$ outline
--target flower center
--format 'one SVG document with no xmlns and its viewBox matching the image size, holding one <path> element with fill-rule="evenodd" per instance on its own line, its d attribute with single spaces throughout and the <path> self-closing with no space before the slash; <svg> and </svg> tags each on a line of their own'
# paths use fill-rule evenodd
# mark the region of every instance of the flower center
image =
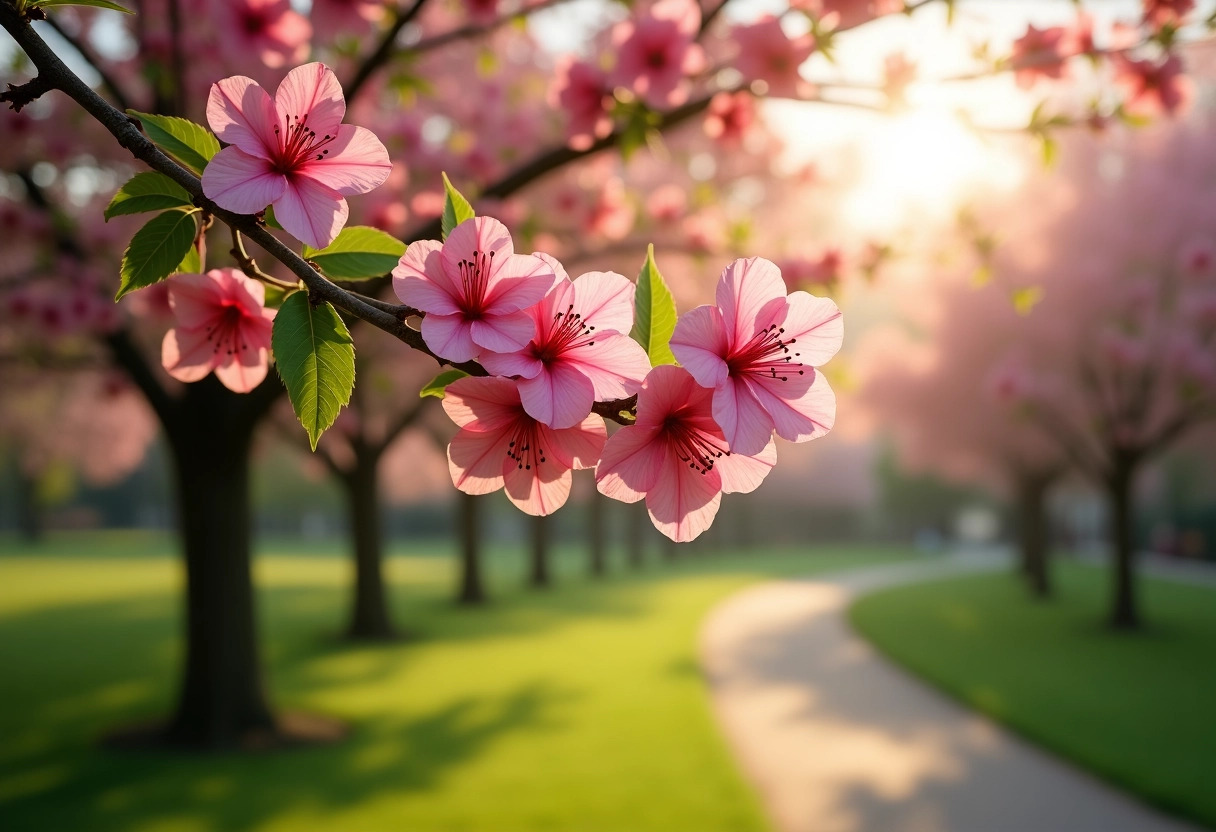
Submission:
<svg viewBox="0 0 1216 832">
<path fill-rule="evenodd" d="M 663 430 L 671 449 L 680 461 L 701 475 L 707 475 L 713 468 L 716 461 L 724 456 L 729 456 L 730 452 L 724 442 L 703 431 L 693 427 L 676 412 L 668 416 L 664 423 Z"/>
<path fill-rule="evenodd" d="M 800 352 L 791 352 L 790 346 L 796 343 L 796 338 L 783 339 L 784 328 L 773 324 L 757 333 L 734 352 L 727 360 L 729 371 L 732 376 L 753 375 L 780 381 L 788 381 L 791 375 L 805 375 L 804 364 L 796 359 L 800 356 Z"/>
<path fill-rule="evenodd" d="M 308 127 L 309 113 L 301 115 L 291 115 L 287 117 L 285 126 L 275 125 L 274 130 L 279 146 L 274 164 L 276 172 L 286 175 L 292 173 L 310 161 L 321 161 L 331 152 L 326 146 L 337 138 L 328 134 L 318 138 L 316 132 Z"/>
<path fill-rule="evenodd" d="M 546 462 L 547 458 L 539 440 L 539 434 L 536 421 L 523 414 L 521 408 L 521 416 L 517 423 L 507 448 L 507 456 L 515 462 L 518 470 L 530 470 L 534 467 Z"/>
<path fill-rule="evenodd" d="M 539 360 L 547 364 L 557 360 L 564 352 L 578 347 L 594 345 L 594 326 L 586 324 L 580 313 L 574 312 L 572 303 L 565 311 L 554 314 L 554 322 L 541 341 L 533 345 L 533 354 Z"/>
<path fill-rule="evenodd" d="M 245 338 L 242 326 L 244 314 L 239 305 L 229 300 L 223 300 L 221 304 L 221 310 L 212 324 L 206 327 L 207 341 L 213 344 L 213 355 L 223 354 L 231 356 L 250 348 Z"/>
<path fill-rule="evenodd" d="M 478 319 L 484 310 L 484 302 L 489 279 L 493 269 L 493 258 L 496 252 L 492 251 L 487 253 L 474 250 L 472 260 L 460 260 L 458 267 L 462 288 L 462 310 L 467 318 Z"/>
</svg>

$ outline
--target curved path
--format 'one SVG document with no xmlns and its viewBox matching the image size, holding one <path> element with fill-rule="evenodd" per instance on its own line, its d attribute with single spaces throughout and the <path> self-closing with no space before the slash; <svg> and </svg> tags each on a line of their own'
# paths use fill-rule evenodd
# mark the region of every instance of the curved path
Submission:
<svg viewBox="0 0 1216 832">
<path fill-rule="evenodd" d="M 1196 832 L 1196 828 L 1163 816 L 966 709 L 893 666 L 851 630 L 845 615 L 854 597 L 879 588 L 969 571 L 1007 568 L 1003 559 L 970 555 L 862 569 L 828 577 L 765 583 L 734 596 L 712 611 L 701 633 L 701 654 L 717 716 L 744 771 L 780 832 Z"/>
</svg>

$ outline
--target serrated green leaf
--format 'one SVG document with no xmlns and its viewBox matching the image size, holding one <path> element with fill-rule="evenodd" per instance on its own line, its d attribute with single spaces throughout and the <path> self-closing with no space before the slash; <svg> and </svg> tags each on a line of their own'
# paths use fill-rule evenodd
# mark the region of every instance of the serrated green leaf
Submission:
<svg viewBox="0 0 1216 832">
<path fill-rule="evenodd" d="M 120 271 L 121 284 L 114 300 L 119 300 L 127 293 L 159 282 L 175 272 L 193 247 L 197 231 L 194 215 L 195 210 L 187 211 L 170 210 L 156 216 L 135 233 L 123 256 Z"/>
<path fill-rule="evenodd" d="M 406 245 L 387 233 L 375 228 L 364 226 L 350 226 L 343 229 L 330 245 L 320 250 L 305 245 L 303 249 L 304 258 L 315 262 L 328 277 L 335 280 L 360 279 L 382 276 L 392 271 L 406 250 Z"/>
<path fill-rule="evenodd" d="M 323 432 L 333 424 L 341 408 L 349 403 L 355 380 L 355 354 L 353 342 L 345 325 L 336 311 L 328 302 L 312 305 L 306 292 L 295 292 L 284 300 L 275 317 L 272 335 L 272 345 L 279 374 L 285 385 L 294 410 L 307 433 L 313 450 Z"/>
<path fill-rule="evenodd" d="M 186 255 L 173 273 L 192 274 L 198 274 L 202 272 L 202 261 L 201 254 L 198 247 L 192 244 L 189 249 Z"/>
<path fill-rule="evenodd" d="M 470 203 L 452 184 L 444 171 L 442 175 L 445 192 L 445 202 L 441 221 L 442 237 L 445 241 L 449 233 L 458 225 L 468 219 L 475 217 L 475 213 Z"/>
<path fill-rule="evenodd" d="M 421 389 L 419 394 L 420 398 L 430 397 L 443 398 L 448 385 L 457 380 L 469 376 L 464 371 L 453 368 L 441 372 L 436 376 Z"/>
<path fill-rule="evenodd" d="M 280 223 L 278 222 L 273 210 L 273 205 L 268 205 L 265 210 L 264 215 L 264 222 L 268 227 L 279 230 L 284 230 Z"/>
<path fill-rule="evenodd" d="M 163 150 L 200 176 L 209 162 L 220 149 L 218 140 L 202 126 L 183 118 L 147 114 L 127 109 L 128 114 L 139 119 L 148 137 Z"/>
<path fill-rule="evenodd" d="M 107 0 L 33 0 L 28 6 L 32 8 L 44 8 L 60 6 L 83 6 L 107 9 L 133 15 L 134 11 Z"/>
<path fill-rule="evenodd" d="M 653 366 L 676 363 L 676 359 L 670 348 L 669 343 L 676 325 L 677 313 L 673 297 L 655 263 L 653 243 L 648 248 L 647 258 L 638 277 L 635 304 L 634 324 L 630 334 L 646 351 Z"/>
<path fill-rule="evenodd" d="M 104 217 L 106 221 L 115 216 L 164 210 L 179 207 L 188 207 L 192 205 L 192 199 L 187 191 L 167 176 L 153 171 L 138 173 L 123 185 L 114 196 L 104 212 Z"/>
</svg>

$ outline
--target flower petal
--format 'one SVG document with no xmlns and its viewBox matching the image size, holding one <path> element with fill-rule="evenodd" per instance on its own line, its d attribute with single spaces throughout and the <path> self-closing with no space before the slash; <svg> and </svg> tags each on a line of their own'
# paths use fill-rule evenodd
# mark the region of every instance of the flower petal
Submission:
<svg viewBox="0 0 1216 832">
<path fill-rule="evenodd" d="M 535 326 L 533 318 L 525 311 L 516 311 L 505 314 L 484 313 L 481 318 L 471 321 L 471 336 L 473 341 L 481 347 L 494 352 L 513 352 L 526 347 L 534 334 Z"/>
<path fill-rule="evenodd" d="M 544 369 L 544 363 L 531 354 L 530 348 L 525 347 L 522 351 L 507 353 L 486 352 L 481 356 L 480 361 L 483 367 L 492 374 L 500 376 L 518 376 L 524 379 L 534 378 Z"/>
<path fill-rule="evenodd" d="M 314 248 L 320 249 L 330 245 L 345 225 L 349 210 L 345 199 L 337 192 L 326 186 L 304 177 L 297 176 L 289 180 L 281 197 L 274 201 L 275 217 L 287 232 L 297 239 Z"/>
<path fill-rule="evenodd" d="M 640 501 L 655 484 L 664 465 L 668 463 L 668 455 L 658 427 L 635 425 L 624 427 L 608 438 L 596 469 L 596 481 L 598 490 L 609 498 L 628 503 Z"/>
<path fill-rule="evenodd" d="M 202 329 L 210 325 L 222 310 L 223 294 L 220 284 L 209 272 L 208 274 L 175 274 L 167 282 L 169 303 L 178 327 L 187 329 L 196 328 Z"/>
<path fill-rule="evenodd" d="M 202 187 L 205 195 L 221 207 L 240 214 L 251 214 L 263 210 L 268 205 L 282 198 L 287 188 L 287 180 L 282 174 L 275 172 L 266 160 L 249 154 L 237 146 L 222 149 L 209 163 L 202 176 Z"/>
<path fill-rule="evenodd" d="M 507 379 L 490 377 L 469 377 L 456 380 L 447 386 L 442 402 L 443 409 L 458 426 L 465 427 L 477 423 L 476 430 L 483 432 L 505 431 L 512 427 L 521 416 L 520 396 L 515 383 Z"/>
<path fill-rule="evenodd" d="M 537 376 L 531 379 L 523 379 L 518 382 L 520 396 L 524 409 L 532 418 L 552 428 L 568 428 L 578 424 L 588 416 L 595 400 L 594 390 L 591 381 L 581 373 L 562 362 L 558 362 L 544 368 Z"/>
<path fill-rule="evenodd" d="M 329 151 L 322 158 L 309 160 L 298 170 L 299 174 L 313 179 L 347 196 L 366 193 L 378 187 L 386 181 L 392 168 L 387 151 L 378 138 L 370 131 L 364 128 L 344 124 L 337 127 L 337 138 L 322 149 Z"/>
<path fill-rule="evenodd" d="M 776 464 L 777 454 L 775 442 L 770 436 L 769 443 L 756 455 L 747 455 L 731 453 L 719 458 L 715 461 L 714 468 L 720 476 L 723 493 L 750 493 L 758 487 Z"/>
<path fill-rule="evenodd" d="M 775 419 L 766 407 L 761 404 L 754 391 L 759 385 L 753 386 L 743 379 L 731 379 L 714 389 L 712 415 L 719 426 L 732 453 L 751 455 L 759 453 L 771 439 Z"/>
<path fill-rule="evenodd" d="M 672 365 L 659 365 L 650 370 L 639 393 L 636 424 L 641 425 L 656 426 L 662 424 L 672 412 L 691 403 L 695 403 L 698 397 L 708 395 L 708 391 L 697 385 L 689 373 L 683 368 Z"/>
<path fill-rule="evenodd" d="M 484 303 L 487 311 L 503 313 L 526 309 L 536 304 L 555 286 L 556 278 L 552 266 L 544 260 L 533 255 L 513 255 L 504 258 L 496 255 L 486 291 Z"/>
<path fill-rule="evenodd" d="M 448 361 L 459 363 L 476 358 L 481 349 L 472 341 L 470 324 L 461 314 L 447 315 L 428 314 L 422 321 L 421 334 L 428 348 Z"/>
<path fill-rule="evenodd" d="M 572 476 L 569 468 L 562 468 L 549 461 L 529 468 L 512 465 L 504 471 L 505 489 L 509 500 L 522 511 L 533 516 L 547 516 L 563 506 L 567 500 L 571 489 Z"/>
<path fill-rule="evenodd" d="M 345 114 L 346 107 L 341 86 L 332 70 L 318 61 L 292 69 L 278 87 L 275 97 L 275 106 L 283 129 L 289 129 L 298 121 L 306 121 L 307 127 L 319 137 L 327 134 L 336 135 Z"/>
<path fill-rule="evenodd" d="M 792 352 L 800 353 L 796 360 L 816 367 L 825 363 L 837 353 L 842 345 L 844 329 L 842 314 L 833 300 L 829 298 L 815 296 L 799 290 L 788 296 L 789 310 L 784 323 L 784 339 L 795 339 Z"/>
<path fill-rule="evenodd" d="M 581 469 L 595 468 L 603 451 L 607 437 L 606 427 L 603 419 L 595 414 L 589 414 L 581 423 L 570 428 L 559 430 L 553 430 L 542 426 L 538 429 L 548 444 L 549 452 L 558 463 L 566 467 Z"/>
<path fill-rule="evenodd" d="M 771 416 L 778 435 L 792 442 L 804 442 L 823 436 L 831 430 L 835 420 L 836 402 L 835 396 L 823 374 L 815 370 L 811 386 L 803 395 L 793 399 L 782 398 L 773 391 L 771 382 L 762 381 L 753 385 L 752 389 L 760 403 Z"/>
<path fill-rule="evenodd" d="M 725 360 L 729 352 L 726 329 L 720 310 L 713 306 L 700 306 L 688 312 L 679 318 L 670 342 L 672 352 L 680 362 L 692 375 L 700 386 L 713 388 L 725 382 L 730 370 Z"/>
<path fill-rule="evenodd" d="M 711 525 L 720 505 L 722 491 L 719 478 L 715 471 L 701 473 L 682 464 L 676 465 L 673 460 L 661 470 L 653 488 L 647 492 L 646 505 L 653 523 L 661 533 L 676 542 L 692 541 Z"/>
<path fill-rule="evenodd" d="M 208 341 L 206 329 L 197 329 L 176 328 L 168 331 L 162 342 L 162 364 L 167 372 L 176 380 L 188 383 L 198 381 L 207 376 L 213 369 L 214 350 L 212 344 Z"/>
<path fill-rule="evenodd" d="M 229 389 L 237 393 L 248 393 L 260 384 L 268 375 L 268 350 L 262 349 L 244 351 L 232 356 L 227 356 L 225 361 L 215 368 L 215 372 L 218 379 Z"/>
<path fill-rule="evenodd" d="M 716 288 L 716 301 L 721 312 L 732 347 L 737 349 L 759 331 L 774 323 L 779 325 L 783 322 L 786 310 L 786 286 L 776 265 L 765 258 L 738 259 L 725 269 Z"/>
<path fill-rule="evenodd" d="M 634 315 L 635 284 L 622 275 L 614 272 L 591 272 L 582 275 L 573 282 L 575 311 L 581 314 L 584 322 L 595 327 L 596 332 L 612 331 L 627 334 L 632 330 Z"/>
<path fill-rule="evenodd" d="M 507 458 L 506 440 L 503 434 L 496 432 L 484 432 L 461 429 L 448 445 L 447 453 L 451 477 L 455 487 L 465 493 L 475 495 L 491 493 L 503 487 L 503 460 Z"/>
<path fill-rule="evenodd" d="M 392 272 L 394 289 L 401 302 L 424 312 L 445 315 L 457 314 L 461 311 L 457 301 L 459 297 L 459 289 L 453 285 L 443 267 L 441 257 L 442 243 L 432 240 L 422 240 L 410 244 Z"/>
<path fill-rule="evenodd" d="M 212 85 L 208 98 L 206 114 L 209 125 L 220 140 L 236 147 L 251 155 L 265 159 L 270 159 L 278 147 L 278 139 L 274 132 L 279 120 L 271 97 L 251 78 L 233 75 Z"/>
<path fill-rule="evenodd" d="M 567 351 L 560 363 L 575 368 L 590 380 L 594 390 L 594 399 L 599 400 L 621 398 L 638 392 L 651 367 L 645 350 L 629 336 L 624 334 L 611 334 L 600 335 L 597 331 L 594 343 Z"/>
<path fill-rule="evenodd" d="M 442 252 L 443 264 L 448 274 L 455 276 L 461 273 L 461 263 L 465 261 L 474 261 L 477 252 L 487 256 L 493 252 L 495 261 L 504 260 L 514 255 L 513 245 L 509 232 L 501 222 L 493 218 L 480 216 L 460 223 L 450 232 L 443 246 Z"/>
</svg>

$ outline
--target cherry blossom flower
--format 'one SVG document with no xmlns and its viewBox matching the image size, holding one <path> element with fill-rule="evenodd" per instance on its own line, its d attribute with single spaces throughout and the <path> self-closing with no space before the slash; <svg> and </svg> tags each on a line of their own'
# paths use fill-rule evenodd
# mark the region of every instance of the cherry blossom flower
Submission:
<svg viewBox="0 0 1216 832">
<path fill-rule="evenodd" d="M 525 413 L 516 382 L 501 377 L 470 377 L 457 380 L 446 388 L 442 407 L 461 429 L 448 446 L 449 468 L 455 487 L 468 494 L 486 494 L 505 488 L 508 499 L 525 513 L 541 516 L 550 514 L 565 504 L 570 491 L 573 469 L 593 468 L 604 446 L 606 435 L 603 419 L 591 415 L 569 428 L 554 430 Z"/>
<path fill-rule="evenodd" d="M 1160 29 L 1167 25 L 1177 27 L 1185 23 L 1187 17 L 1193 10 L 1195 5 L 1194 0 L 1143 0 L 1144 14 L 1143 21 L 1156 29 Z"/>
<path fill-rule="evenodd" d="M 322 63 L 311 63 L 292 70 L 278 88 L 274 100 L 250 77 L 232 76 L 211 86 L 206 118 L 218 137 L 232 146 L 222 149 L 209 163 L 202 177 L 203 192 L 223 208 L 243 214 L 256 213 L 272 203 L 276 219 L 292 236 L 317 249 L 329 245 L 344 226 L 349 212 L 345 196 L 369 192 L 384 182 L 392 169 L 387 152 L 379 140 L 367 129 L 341 123 L 346 104 L 335 74 Z"/>
<path fill-rule="evenodd" d="M 1116 83 L 1124 89 L 1125 97 L 1123 105 L 1126 112 L 1136 116 L 1152 117 L 1163 114 L 1173 115 L 1186 110 L 1193 96 L 1193 87 L 1191 81 L 1184 73 L 1183 63 L 1177 55 L 1171 54 L 1159 63 L 1148 59 L 1138 60 L 1119 55 L 1115 57 Z"/>
<path fill-rule="evenodd" d="M 567 56 L 560 59 L 556 68 L 555 79 L 549 95 L 550 106 L 564 110 L 568 116 L 567 131 L 569 145 L 576 150 L 586 150 L 596 141 L 610 134 L 613 125 L 606 105 L 611 101 L 611 87 L 604 71 L 588 63 Z"/>
<path fill-rule="evenodd" d="M 744 142 L 755 120 L 755 104 L 751 94 L 745 91 L 735 92 L 719 92 L 711 99 L 703 126 L 706 135 L 728 147 L 736 147 Z"/>
<path fill-rule="evenodd" d="M 370 31 L 384 19 L 386 9 L 384 0 L 312 0 L 310 18 L 318 37 L 322 35 L 332 39 L 336 34 L 347 33 L 362 35 Z"/>
<path fill-rule="evenodd" d="M 800 291 L 789 294 L 778 268 L 765 258 L 737 260 L 725 269 L 716 289 L 717 306 L 700 306 L 680 318 L 671 341 L 672 352 L 702 386 L 713 388 L 713 417 L 721 427 L 731 450 L 745 455 L 760 452 L 775 429 L 780 437 L 796 442 L 808 441 L 828 433 L 835 419 L 835 397 L 822 374 L 813 369 L 834 356 L 843 341 L 843 321 L 835 302 Z"/>
<path fill-rule="evenodd" d="M 563 277 L 529 313 L 536 324 L 531 342 L 523 350 L 508 354 L 486 353 L 482 358 L 483 366 L 494 375 L 519 376 L 519 394 L 528 415 L 553 428 L 569 428 L 586 418 L 596 400 L 618 399 L 636 393 L 651 366 L 643 348 L 628 335 L 633 325 L 634 284 L 620 274 L 594 271 L 571 281 Z"/>
<path fill-rule="evenodd" d="M 222 384 L 237 393 L 249 392 L 266 377 L 275 310 L 264 308 L 264 285 L 232 268 L 210 270 L 205 274 L 178 274 L 169 279 L 169 301 L 177 325 L 166 334 L 162 343 L 162 364 L 172 377 L 183 382 L 197 382 L 213 371 Z"/>
<path fill-rule="evenodd" d="M 658 530 L 675 542 L 689 542 L 709 527 L 717 514 L 722 493 L 746 493 L 755 490 L 776 463 L 776 449 L 771 437 L 753 456 L 729 452 L 724 435 L 712 416 L 712 393 L 698 385 L 686 369 L 663 364 L 651 370 L 639 394 L 636 422 L 616 432 L 604 447 L 596 475 L 598 491 L 613 499 L 630 503 L 645 499 L 652 522 Z"/>
<path fill-rule="evenodd" d="M 1026 33 L 1013 42 L 1010 64 L 1014 69 L 1015 81 L 1020 88 L 1029 89 L 1041 78 L 1062 79 L 1067 72 L 1066 59 L 1072 55 L 1074 43 L 1067 29 L 1061 26 L 1039 29 L 1029 24 Z"/>
<path fill-rule="evenodd" d="M 525 348 L 533 336 L 535 324 L 527 309 L 540 300 L 558 278 L 552 265 L 537 255 L 515 255 L 510 234 L 500 221 L 486 217 L 475 217 L 456 226 L 443 244 L 434 240 L 411 243 L 393 271 L 394 289 L 402 302 L 425 313 L 420 331 L 429 349 L 446 359 L 458 363 L 477 358 L 483 351 L 512 352 Z"/>
<path fill-rule="evenodd" d="M 212 4 L 224 35 L 218 39 L 221 50 L 235 61 L 247 61 L 251 54 L 268 67 L 276 68 L 301 61 L 306 57 L 313 31 L 311 23 L 304 16 L 293 10 L 290 0 L 217 0 Z"/>
<path fill-rule="evenodd" d="M 768 86 L 768 94 L 781 97 L 796 97 L 809 86 L 799 75 L 799 67 L 809 58 L 815 47 L 814 40 L 808 34 L 792 38 L 783 31 L 780 19 L 769 13 L 753 24 L 736 27 L 731 34 L 739 49 L 734 67 L 749 81 L 764 81 Z"/>
<path fill-rule="evenodd" d="M 617 54 L 617 63 L 611 77 L 613 84 L 629 87 L 642 98 L 649 107 L 656 108 L 679 105 L 687 96 L 686 75 L 700 70 L 704 62 L 702 50 L 694 41 L 701 22 L 700 8 L 694 0 L 660 0 L 646 11 L 614 28 L 612 38 Z"/>
</svg>

